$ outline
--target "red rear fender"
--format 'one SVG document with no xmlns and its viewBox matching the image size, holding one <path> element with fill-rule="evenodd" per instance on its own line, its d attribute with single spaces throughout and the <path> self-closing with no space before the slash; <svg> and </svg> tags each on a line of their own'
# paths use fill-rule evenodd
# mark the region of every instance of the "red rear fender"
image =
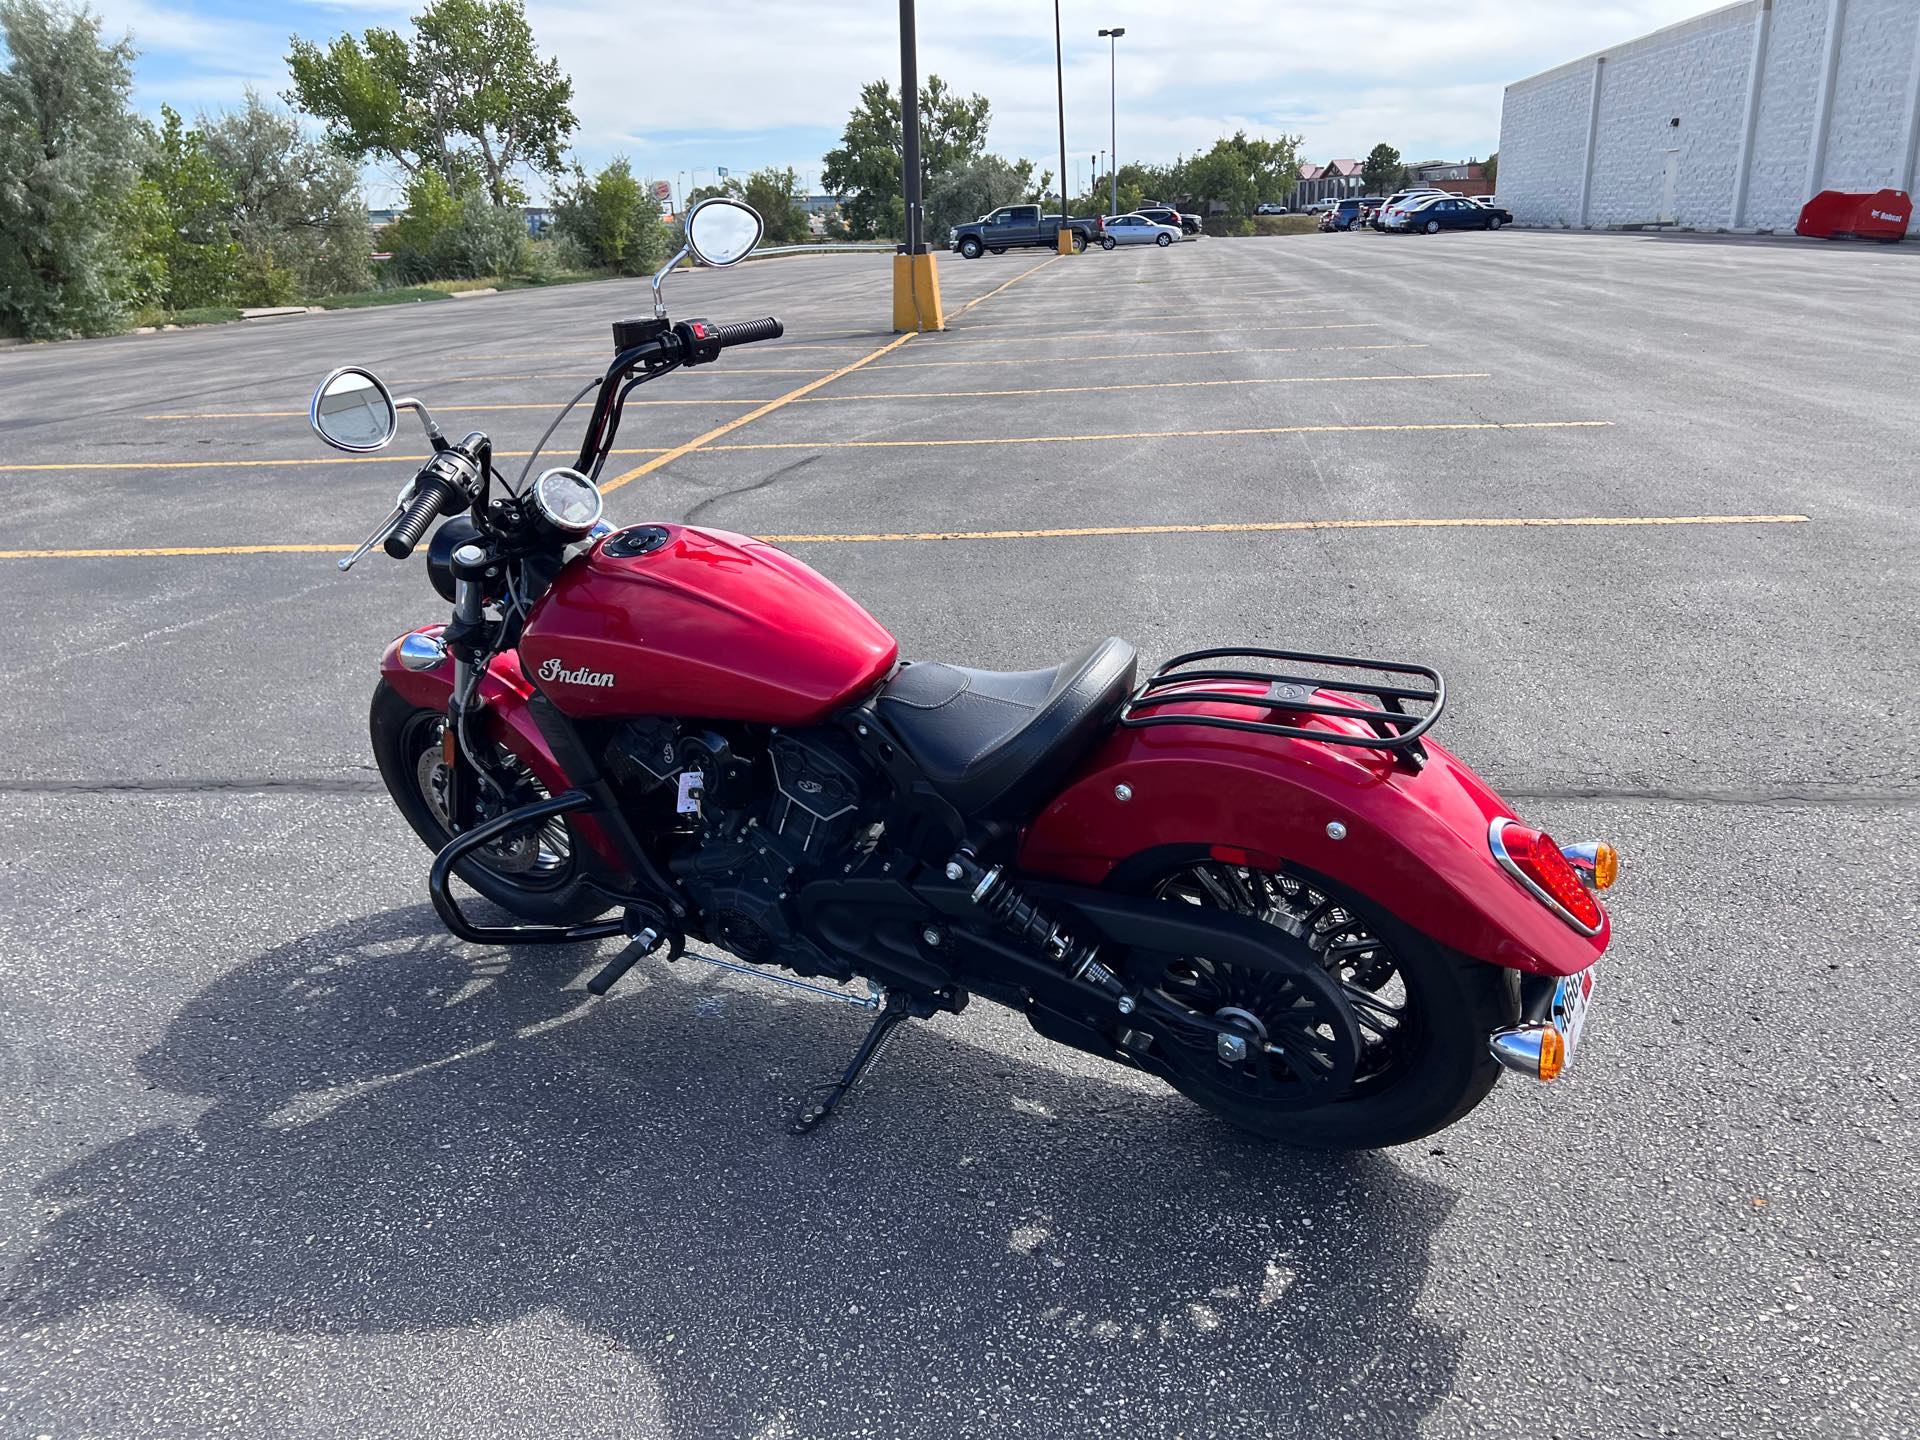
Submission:
<svg viewBox="0 0 1920 1440">
<path fill-rule="evenodd" d="M 1417 771 L 1380 751 L 1201 726 L 1116 729 L 1031 825 L 1022 843 L 1021 869 L 1087 884 L 1100 884 L 1123 860 L 1164 846 L 1246 852 L 1245 864 L 1296 863 L 1366 896 L 1409 925 L 1454 950 L 1490 963 L 1535 973 L 1569 974 L 1590 966 L 1608 943 L 1607 924 L 1592 938 L 1572 930 L 1501 869 L 1487 845 L 1490 821 L 1517 813 L 1441 746 L 1427 742 L 1428 763 Z"/>
<path fill-rule="evenodd" d="M 551 795 L 572 787 L 574 781 L 563 771 L 526 704 L 534 689 L 521 670 L 517 655 L 511 651 L 495 656 L 478 689 L 485 706 L 481 723 L 487 737 L 506 747 L 522 761 Z M 381 674 L 388 686 L 414 705 L 445 712 L 451 697 L 455 666 L 450 658 L 431 670 L 410 671 L 397 659 L 401 636 L 388 645 L 381 662 Z M 590 812 L 574 814 L 571 822 L 578 835 L 622 875 L 627 871 L 617 848 Z M 445 626 L 430 625 L 413 632 L 437 636 Z"/>
</svg>

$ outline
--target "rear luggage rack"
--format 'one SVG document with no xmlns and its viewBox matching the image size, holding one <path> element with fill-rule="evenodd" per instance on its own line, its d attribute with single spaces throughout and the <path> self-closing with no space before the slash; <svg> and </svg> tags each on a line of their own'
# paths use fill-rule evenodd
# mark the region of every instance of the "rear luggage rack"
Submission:
<svg viewBox="0 0 1920 1440">
<path fill-rule="evenodd" d="M 1446 702 L 1443 676 L 1431 668 L 1398 662 L 1248 647 L 1231 647 L 1189 652 L 1165 662 L 1121 707 L 1118 724 L 1135 728 L 1177 724 L 1209 726 L 1325 743 L 1387 750 L 1405 757 L 1417 767 L 1427 758 L 1419 740 L 1436 722 Z M 1363 720 L 1373 733 L 1360 735 L 1266 721 L 1186 713 L 1140 713 L 1156 707 L 1197 702 L 1280 709 L 1292 712 Z M 1370 671 L 1417 678 L 1428 683 L 1421 687 L 1366 682 L 1341 675 L 1324 676 L 1224 668 L 1182 669 L 1199 662 L 1227 658 L 1260 659 L 1346 671 Z M 1264 695 L 1209 688 L 1209 681 L 1265 685 Z M 1322 697 L 1320 692 L 1356 697 L 1351 705 Z M 1409 712 L 1407 704 L 1426 708 Z"/>
</svg>

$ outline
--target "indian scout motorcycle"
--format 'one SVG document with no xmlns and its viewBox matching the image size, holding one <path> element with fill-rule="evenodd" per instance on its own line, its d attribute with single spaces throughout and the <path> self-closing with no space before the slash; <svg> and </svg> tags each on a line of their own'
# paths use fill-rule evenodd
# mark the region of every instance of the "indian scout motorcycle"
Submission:
<svg viewBox="0 0 1920 1440">
<path fill-rule="evenodd" d="M 842 1076 L 805 1097 L 792 1128 L 810 1130 L 848 1093 L 898 1024 L 987 998 L 1018 1010 L 1043 1037 L 1151 1074 L 1238 1127 L 1301 1146 L 1374 1147 L 1406 1142 L 1455 1122 L 1487 1095 L 1503 1067 L 1546 1081 L 1560 1074 L 1578 1043 L 1610 922 L 1598 899 L 1619 865 L 1608 844 L 1556 845 L 1429 736 L 1445 701 L 1442 676 L 1422 665 L 1236 646 L 1186 653 L 1139 680 L 1134 649 L 1110 637 L 1055 665 L 1012 673 L 900 658 L 894 637 L 831 582 L 778 548 L 747 536 L 670 523 L 608 527 L 597 485 L 633 389 L 784 333 L 779 320 L 669 323 L 660 284 L 687 254 L 712 267 L 737 263 L 760 241 L 761 219 L 747 206 L 716 198 L 691 211 L 685 248 L 652 280 L 653 316 L 614 323 L 612 361 L 548 426 L 593 396 L 575 464 L 508 483 L 483 432 L 450 442 L 424 408 L 355 366 L 330 374 L 312 400 L 311 425 L 334 447 L 369 453 L 393 440 L 401 408 L 420 416 L 433 452 L 347 568 L 377 545 L 405 560 L 438 519 L 425 564 L 452 620 L 411 630 L 386 649 L 371 709 L 371 744 L 394 803 L 436 855 L 428 889 L 449 931 L 479 945 L 628 941 L 587 987 L 601 996 L 644 957 L 702 944 L 711 963 L 866 1007 L 873 1023 Z M 457 903 L 454 876 L 526 924 L 483 924 Z M 866 996 L 816 982 L 862 978 Z"/>
</svg>

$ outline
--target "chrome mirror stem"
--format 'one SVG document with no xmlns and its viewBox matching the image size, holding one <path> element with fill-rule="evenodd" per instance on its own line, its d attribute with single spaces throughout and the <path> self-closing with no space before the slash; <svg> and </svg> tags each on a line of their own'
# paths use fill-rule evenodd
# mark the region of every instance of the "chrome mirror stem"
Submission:
<svg viewBox="0 0 1920 1440">
<path fill-rule="evenodd" d="M 420 418 L 430 441 L 435 443 L 437 449 L 444 436 L 425 405 L 416 398 L 405 397 L 393 400 L 396 410 L 403 409 L 414 411 Z"/>
<path fill-rule="evenodd" d="M 691 246 L 683 245 L 651 278 L 650 284 L 653 298 L 655 319 L 667 320 L 668 314 L 661 289 L 663 278 L 691 254 Z M 395 402 L 402 405 L 407 402 Z"/>
</svg>

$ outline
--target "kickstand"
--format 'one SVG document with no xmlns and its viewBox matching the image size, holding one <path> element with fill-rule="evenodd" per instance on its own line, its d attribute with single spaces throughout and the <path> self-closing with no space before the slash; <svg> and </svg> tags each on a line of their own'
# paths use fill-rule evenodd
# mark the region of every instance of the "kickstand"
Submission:
<svg viewBox="0 0 1920 1440">
<path fill-rule="evenodd" d="M 902 1022 L 914 1017 L 917 1009 L 903 992 L 889 990 L 886 995 L 884 1006 L 876 1016 L 842 1076 L 838 1080 L 813 1087 L 805 1096 L 789 1127 L 790 1133 L 800 1135 L 811 1132 L 830 1116 L 880 1055 L 891 1035 Z"/>
</svg>

